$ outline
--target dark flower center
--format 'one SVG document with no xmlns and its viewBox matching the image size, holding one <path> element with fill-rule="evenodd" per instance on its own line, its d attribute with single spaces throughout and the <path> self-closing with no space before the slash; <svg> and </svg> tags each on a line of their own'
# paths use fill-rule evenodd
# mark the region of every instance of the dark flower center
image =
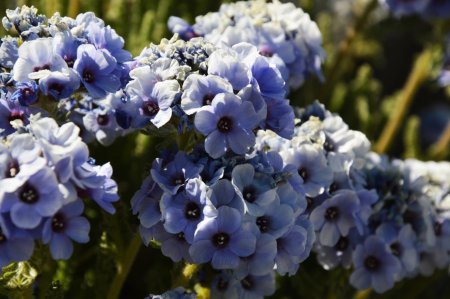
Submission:
<svg viewBox="0 0 450 299">
<path fill-rule="evenodd" d="M 16 176 L 19 173 L 20 169 L 18 162 L 15 160 L 11 160 L 13 161 L 9 161 L 5 172 L 5 177 L 8 178 L 12 178 Z"/>
<path fill-rule="evenodd" d="M 83 72 L 82 77 L 85 82 L 90 83 L 94 82 L 95 81 L 95 77 L 93 73 L 90 70 L 87 69 L 83 70 Z"/>
<path fill-rule="evenodd" d="M 103 114 L 101 114 L 97 116 L 97 123 L 102 126 L 106 126 L 109 122 L 109 118 L 107 114 L 101 115 Z"/>
<path fill-rule="evenodd" d="M 24 121 L 24 113 L 22 111 L 18 110 L 12 110 L 9 115 L 8 120 L 10 122 L 15 120 L 19 120 Z"/>
<path fill-rule="evenodd" d="M 336 242 L 335 248 L 339 251 L 344 251 L 348 248 L 349 242 L 348 238 L 344 237 L 341 236 L 337 243 Z"/>
<path fill-rule="evenodd" d="M 145 115 L 150 116 L 150 117 L 156 115 L 159 111 L 160 109 L 157 103 L 155 102 L 149 101 L 145 103 L 144 104 L 143 111 Z"/>
<path fill-rule="evenodd" d="M 364 266 L 370 271 L 375 271 L 380 267 L 380 263 L 379 259 L 373 256 L 367 256 L 364 262 Z"/>
<path fill-rule="evenodd" d="M 248 201 L 248 202 L 252 203 L 256 200 L 257 196 L 256 195 L 256 191 L 253 186 L 246 186 L 245 188 L 244 186 L 243 194 L 244 200 Z"/>
<path fill-rule="evenodd" d="M 65 219 L 64 215 L 62 213 L 58 213 L 54 215 L 52 219 L 52 229 L 53 231 L 58 233 L 63 231 L 64 230 L 66 226 Z"/>
<path fill-rule="evenodd" d="M 254 284 L 253 281 L 250 276 L 246 276 L 245 278 L 241 280 L 241 284 L 244 289 L 248 290 L 252 289 Z"/>
<path fill-rule="evenodd" d="M 182 174 L 177 174 L 173 177 L 172 182 L 174 186 L 183 184 L 185 180 L 184 179 L 184 175 Z"/>
<path fill-rule="evenodd" d="M 265 233 L 269 231 L 270 227 L 270 218 L 266 216 L 261 216 L 256 219 L 256 223 L 262 233 Z"/>
<path fill-rule="evenodd" d="M 400 243 L 396 242 L 392 244 L 391 243 L 390 247 L 392 254 L 398 257 L 401 255 L 402 251 L 402 247 Z"/>
<path fill-rule="evenodd" d="M 67 55 L 64 55 L 63 58 L 69 67 L 73 67 L 74 63 L 74 59 L 71 57 Z"/>
<path fill-rule="evenodd" d="M 335 182 L 334 182 L 330 185 L 329 190 L 330 195 L 332 193 L 333 193 L 338 190 L 338 184 Z"/>
<path fill-rule="evenodd" d="M 306 169 L 304 168 L 300 168 L 298 171 L 298 173 L 302 178 L 304 182 L 306 182 L 308 178 L 308 174 Z"/>
<path fill-rule="evenodd" d="M 61 94 L 64 89 L 65 86 L 59 83 L 54 82 L 54 83 L 49 84 L 48 88 L 51 90 L 52 90 L 56 91 L 58 95 Z"/>
<path fill-rule="evenodd" d="M 31 185 L 27 183 L 21 188 L 21 189 L 19 193 L 19 197 L 24 203 L 31 204 L 36 203 L 39 199 L 39 194 L 35 188 Z"/>
<path fill-rule="evenodd" d="M 329 207 L 325 212 L 325 219 L 329 221 L 335 220 L 339 215 L 339 210 L 335 207 Z"/>
<path fill-rule="evenodd" d="M 213 245 L 219 248 L 225 248 L 228 244 L 230 239 L 228 234 L 221 232 L 220 233 L 216 233 L 213 237 Z"/>
<path fill-rule="evenodd" d="M 217 124 L 217 128 L 220 132 L 225 133 L 230 132 L 232 129 L 232 120 L 228 117 L 224 116 L 219 120 Z"/>
<path fill-rule="evenodd" d="M 32 96 L 34 94 L 33 90 L 29 88 L 26 88 L 22 90 L 24 96 L 27 97 Z"/>
<path fill-rule="evenodd" d="M 185 215 L 187 219 L 189 219 L 194 220 L 199 218 L 201 214 L 200 208 L 199 208 L 197 204 L 191 201 L 190 202 L 186 204 L 185 211 Z"/>
<path fill-rule="evenodd" d="M 176 234 L 176 238 L 181 241 L 185 241 L 185 237 L 183 232 L 178 232 L 180 233 Z"/>
<path fill-rule="evenodd" d="M 211 105 L 213 98 L 214 100 L 215 95 L 213 94 L 206 94 L 205 96 L 204 94 L 203 101 L 203 105 Z"/>
<path fill-rule="evenodd" d="M 326 150 L 324 151 L 330 152 L 334 151 L 335 147 L 331 140 L 328 138 L 326 138 L 325 143 L 324 141 L 323 148 Z"/>
<path fill-rule="evenodd" d="M 33 68 L 33 71 L 36 72 L 43 70 L 49 70 L 51 66 L 49 65 L 51 64 L 45 64 L 41 66 L 37 66 Z"/>
<path fill-rule="evenodd" d="M 267 57 L 271 57 L 273 56 L 273 52 L 266 48 L 264 48 L 260 50 L 259 53 L 261 55 Z"/>
</svg>

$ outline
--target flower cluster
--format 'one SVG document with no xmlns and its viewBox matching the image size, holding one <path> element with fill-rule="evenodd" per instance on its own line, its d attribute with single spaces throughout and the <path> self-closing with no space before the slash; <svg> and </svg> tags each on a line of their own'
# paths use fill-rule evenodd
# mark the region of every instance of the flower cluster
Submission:
<svg viewBox="0 0 450 299">
<path fill-rule="evenodd" d="M 186 40 L 198 36 L 202 36 L 217 45 L 225 44 L 231 46 L 243 42 L 247 42 L 255 46 L 260 54 L 268 57 L 269 61 L 277 66 L 286 82 L 289 82 L 290 87 L 300 87 L 307 76 L 314 75 L 322 79 L 321 66 L 325 58 L 325 54 L 322 48 L 322 37 L 316 23 L 310 19 L 309 15 L 291 3 L 282 3 L 276 0 L 269 3 L 259 1 L 239 1 L 235 3 L 222 4 L 218 12 L 209 13 L 203 16 L 197 16 L 195 24 L 191 26 L 183 20 L 177 17 L 169 18 L 168 24 L 171 31 L 178 34 Z"/>
<path fill-rule="evenodd" d="M 332 269 L 337 267 L 354 268 L 349 282 L 358 289 L 373 288 L 378 292 L 383 292 L 393 287 L 396 281 L 421 274 L 430 275 L 436 267 L 440 269 L 450 266 L 449 214 L 450 163 L 421 162 L 416 160 L 396 160 L 390 161 L 385 157 L 369 152 L 370 144 L 366 137 L 360 132 L 349 130 L 340 117 L 325 110 L 323 106 L 316 103 L 299 112 L 299 122 L 292 140 L 285 140 L 266 132 L 259 132 L 257 142 L 260 149 L 278 150 L 285 164 L 296 166 L 292 171 L 291 181 L 300 179 L 303 183 L 302 190 L 307 195 L 309 216 L 317 235 L 314 247 L 319 263 L 326 269 Z"/>
<path fill-rule="evenodd" d="M 450 0 L 412 0 L 408 1 L 400 0 L 380 0 L 382 4 L 386 5 L 392 12 L 394 15 L 399 17 L 402 16 L 413 15 L 417 14 L 426 17 L 433 17 L 446 18 L 450 17 Z"/>
<path fill-rule="evenodd" d="M 205 150 L 213 158 L 223 157 L 227 152 L 243 155 L 255 145 L 255 129 L 268 129 L 288 139 L 293 135 L 294 121 L 293 110 L 285 96 L 285 82 L 277 68 L 265 57 L 259 54 L 255 46 L 245 43 L 240 43 L 230 47 L 217 48 L 202 38 L 197 38 L 186 42 L 174 36 L 171 40 L 164 39 L 160 45 L 149 45 L 135 60 L 135 64 L 130 74 L 131 80 L 124 89 L 129 100 L 120 102 L 120 107 L 116 108 L 132 128 L 144 128 L 148 126 L 159 128 L 171 122 L 173 126 L 177 126 L 179 134 L 196 134 L 205 137 Z"/>
<path fill-rule="evenodd" d="M 103 209 L 110 213 L 116 212 L 112 203 L 118 200 L 116 181 L 111 179 L 112 171 L 110 164 L 96 165 L 94 160 L 89 157 L 89 150 L 79 136 L 80 129 L 70 122 L 59 127 L 52 118 L 32 119 L 28 126 L 20 128 L 17 133 L 11 134 L 0 141 L 0 268 L 13 261 L 29 260 L 33 252 L 35 239 L 49 245 L 51 254 L 54 259 L 68 259 L 73 253 L 73 242 L 84 243 L 89 241 L 90 224 L 83 215 L 84 205 L 82 198 L 91 198 Z"/>
<path fill-rule="evenodd" d="M 7 10 L 7 16 L 3 18 L 3 26 L 18 37 L 7 36 L 2 38 L 0 47 L 1 89 L 0 111 L 2 128 L 8 128 L 0 135 L 4 136 L 13 132 L 7 120 L 20 118 L 26 124 L 30 109 L 43 109 L 64 121 L 71 120 L 80 125 L 89 136 L 94 137 L 104 144 L 110 143 L 116 136 L 126 131 L 120 124 L 120 115 L 115 114 L 113 103 L 121 96 L 116 93 L 125 86 L 129 78 L 131 54 L 123 49 L 124 41 L 115 31 L 92 13 L 79 14 L 75 19 L 61 16 L 57 13 L 50 18 L 38 14 L 34 7 L 23 6 L 14 10 Z M 109 134 L 104 134 L 106 127 Z"/>
<path fill-rule="evenodd" d="M 240 298 L 251 294 L 260 297 L 272 294 L 275 290 L 274 269 L 281 275 L 295 274 L 301 262 L 308 257 L 315 237 L 312 226 L 304 213 L 307 204 L 304 196 L 294 190 L 294 185 L 289 182 L 290 175 L 280 156 L 275 152 L 262 153 L 256 152 L 249 156 L 229 155 L 220 159 L 211 159 L 203 149 L 196 148 L 189 155 L 181 151 L 155 160 L 152 165 L 151 174 L 144 182 L 141 188 L 132 199 L 133 212 L 139 216 L 141 236 L 146 244 L 153 240 L 161 244 L 162 253 L 176 262 L 183 260 L 191 263 L 202 264 L 209 263 L 213 269 L 221 271 L 212 282 L 212 290 L 224 298 Z"/>
</svg>

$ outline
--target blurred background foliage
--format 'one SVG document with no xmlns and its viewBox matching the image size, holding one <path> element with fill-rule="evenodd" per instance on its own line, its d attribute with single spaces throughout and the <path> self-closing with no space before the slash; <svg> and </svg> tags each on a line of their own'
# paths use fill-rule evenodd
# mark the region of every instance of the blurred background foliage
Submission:
<svg viewBox="0 0 450 299">
<path fill-rule="evenodd" d="M 450 25 L 449 21 L 425 20 L 415 17 L 396 19 L 389 16 L 378 4 L 378 0 L 300 0 L 292 1 L 309 13 L 318 24 L 322 32 L 327 58 L 324 68 L 326 81 L 322 83 L 311 77 L 302 88 L 291 93 L 289 97 L 293 105 L 301 107 L 318 99 L 332 111 L 339 113 L 352 129 L 363 131 L 373 143 L 374 150 L 401 158 L 448 160 L 450 153 L 450 91 L 438 87 L 436 79 L 441 67 Z M 182 265 L 173 266 L 172 262 L 161 254 L 158 248 L 135 246 L 139 239 L 134 237 L 138 223 L 131 214 L 129 201 L 147 173 L 152 160 L 157 156 L 160 138 L 143 135 L 132 135 L 118 140 L 109 149 L 93 143 L 91 151 L 100 163 L 110 161 L 114 169 L 114 177 L 119 183 L 121 198 L 116 216 L 101 214 L 93 207 L 87 209 L 87 215 L 93 223 L 90 243 L 76 248 L 73 258 L 68 261 L 53 262 L 50 257 L 41 253 L 34 256 L 29 265 L 40 270 L 36 284 L 29 283 L 29 288 L 20 292 L 10 292 L 18 281 L 24 282 L 37 275 L 27 265 L 11 269 L 10 276 L 3 275 L 0 280 L 0 293 L 10 297 L 26 298 L 31 289 L 40 298 L 117 298 L 142 298 L 150 292 L 157 294 L 177 285 Z M 150 42 L 158 43 L 162 37 L 170 37 L 165 23 L 170 15 L 181 16 L 192 23 L 197 15 L 217 10 L 223 1 L 197 0 L 62 0 L 20 1 L 2 0 L 0 4 L 1 12 L 24 4 L 36 6 L 42 14 L 50 16 L 55 12 L 73 17 L 81 12 L 92 11 L 125 38 L 125 47 L 135 56 Z M 344 270 L 326 271 L 320 268 L 312 255 L 302 266 L 296 277 L 278 279 L 278 290 L 272 298 L 450 298 L 450 282 L 448 271 L 441 271 L 430 277 L 403 281 L 382 296 L 369 292 L 355 293 L 348 283 L 348 272 Z M 136 261 L 131 257 L 137 252 Z"/>
</svg>

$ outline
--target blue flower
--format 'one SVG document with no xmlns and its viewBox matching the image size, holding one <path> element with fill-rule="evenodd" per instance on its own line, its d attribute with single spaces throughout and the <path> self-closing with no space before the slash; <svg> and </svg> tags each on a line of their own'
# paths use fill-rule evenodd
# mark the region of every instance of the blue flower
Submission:
<svg viewBox="0 0 450 299">
<path fill-rule="evenodd" d="M 207 200 L 206 205 L 203 212 L 206 216 L 211 217 L 216 217 L 218 212 L 217 209 L 223 206 L 231 207 L 237 210 L 243 215 L 245 207 L 243 202 L 241 198 L 238 193 L 236 193 L 235 189 L 230 181 L 226 179 L 221 179 L 215 184 L 209 188 L 207 195 Z"/>
<path fill-rule="evenodd" d="M 68 67 L 63 58 L 54 52 L 51 38 L 42 38 L 25 42 L 19 47 L 19 56 L 12 70 L 14 80 L 20 82 L 25 82 L 30 80 L 30 74 L 42 71 L 68 71 Z"/>
<path fill-rule="evenodd" d="M 70 70 L 68 73 L 58 72 L 53 72 L 39 80 L 39 85 L 40 89 L 44 95 L 51 96 L 54 100 L 59 100 L 67 98 L 73 94 L 79 87 L 80 81 L 77 75 L 74 71 Z"/>
<path fill-rule="evenodd" d="M 8 216 L 0 214 L 0 269 L 7 265 L 12 261 L 17 262 L 26 260 L 30 259 L 32 254 L 34 250 L 34 242 L 32 236 L 27 231 L 16 228 L 11 222 Z"/>
<path fill-rule="evenodd" d="M 73 254 L 73 247 L 72 240 L 81 243 L 87 243 L 89 240 L 89 235 L 90 225 L 88 221 L 85 217 L 80 216 L 84 209 L 84 205 L 81 200 L 77 200 L 64 206 L 55 214 L 44 222 L 42 236 L 42 240 L 44 244 L 50 244 L 50 251 L 54 259 L 67 259 Z"/>
<path fill-rule="evenodd" d="M 358 289 L 365 289 L 371 287 L 378 293 L 382 293 L 393 287 L 396 277 L 401 270 L 401 266 L 398 260 L 389 250 L 387 246 L 379 237 L 372 235 L 367 238 L 364 243 L 357 246 L 353 254 L 354 271 L 350 277 L 350 283 Z"/>
<path fill-rule="evenodd" d="M 204 217 L 203 212 L 203 208 L 205 204 L 206 196 L 205 185 L 198 179 L 188 180 L 183 191 L 173 195 L 166 193 L 162 197 L 160 206 L 161 206 L 162 215 L 164 220 L 164 227 L 169 233 L 176 234 L 183 232 L 185 238 L 188 243 L 192 243 L 194 238 L 194 232 L 196 231 L 198 223 L 202 221 Z"/>
<path fill-rule="evenodd" d="M 170 16 L 168 20 L 168 26 L 170 31 L 174 33 L 176 33 L 182 38 L 180 39 L 186 40 L 186 41 L 198 36 L 193 29 L 192 26 L 182 19 L 178 17 L 172 16 Z"/>
<path fill-rule="evenodd" d="M 33 137 L 27 134 L 19 134 L 11 138 L 9 148 L 1 144 L 0 145 L 0 190 L 3 192 L 8 192 L 10 193 L 16 191 L 24 182 L 28 180 L 29 176 L 35 173 L 45 166 L 47 162 L 44 158 L 40 156 L 41 150 L 33 138 Z"/>
<path fill-rule="evenodd" d="M 189 250 L 191 257 L 195 263 L 205 263 L 210 261 L 214 269 L 231 269 L 236 268 L 239 264 L 239 258 L 248 256 L 254 253 L 256 245 L 256 238 L 253 232 L 241 226 L 242 222 L 242 216 L 236 209 L 225 206 L 218 208 L 218 215 L 214 218 L 206 218 L 198 224 L 194 237 L 194 241 Z"/>
<path fill-rule="evenodd" d="M 232 93 L 233 89 L 229 82 L 222 78 L 218 76 L 212 75 L 203 76 L 196 74 L 191 74 L 185 81 L 183 85 L 183 93 L 181 99 L 181 107 L 186 114 L 190 115 L 195 113 L 201 108 L 206 105 L 211 105 L 212 102 L 215 96 L 220 93 Z"/>
<path fill-rule="evenodd" d="M 232 172 L 232 182 L 245 204 L 246 210 L 250 215 L 257 216 L 262 216 L 267 210 L 269 205 L 275 201 L 277 197 L 275 181 L 268 175 L 256 172 L 254 168 L 251 164 L 243 164 L 235 167 Z"/>
<path fill-rule="evenodd" d="M 19 48 L 18 44 L 17 39 L 9 36 L 6 36 L 1 39 L 0 50 L 0 65 L 4 68 L 12 69 L 14 65 L 18 58 L 18 48 Z"/>
<path fill-rule="evenodd" d="M 248 275 L 237 282 L 231 290 L 228 298 L 237 298 L 260 299 L 272 295 L 275 291 L 275 276 L 273 272 L 267 273 L 269 274 L 259 276 L 253 275 Z"/>
<path fill-rule="evenodd" d="M 32 229 L 38 226 L 43 218 L 53 216 L 62 206 L 62 195 L 58 187 L 58 183 L 54 173 L 50 168 L 44 167 L 37 172 L 31 175 L 25 183 L 12 193 L 4 193 L 0 206 L 0 212 L 10 212 L 12 222 L 18 227 L 26 229 Z"/>
<path fill-rule="evenodd" d="M 401 262 L 402 270 L 397 278 L 399 280 L 403 278 L 404 276 L 413 273 L 417 269 L 419 258 L 419 254 L 416 245 L 416 235 L 412 229 L 411 225 L 407 224 L 400 229 L 398 229 L 391 223 L 384 223 L 376 229 L 376 233 L 389 247 L 392 254 Z"/>
<path fill-rule="evenodd" d="M 160 203 L 161 197 L 163 193 L 162 189 L 154 181 L 150 174 L 142 184 L 140 189 L 136 192 L 131 200 L 131 203 L 133 214 L 137 214 L 141 225 L 146 228 L 150 228 L 158 223 L 162 218 L 160 207 Z"/>
<path fill-rule="evenodd" d="M 127 85 L 126 90 L 130 97 L 131 102 L 139 108 L 140 116 L 133 121 L 133 126 L 139 128 L 143 127 L 150 122 L 154 124 L 158 129 L 169 121 L 172 115 L 172 111 L 171 106 L 179 92 L 180 87 L 176 80 L 167 80 L 160 82 L 157 79 L 155 74 L 148 65 L 134 69 L 130 74 L 130 75 L 133 80 Z"/>
<path fill-rule="evenodd" d="M 10 123 L 14 121 L 18 121 L 23 125 L 27 125 L 29 121 L 28 122 L 29 112 L 27 107 L 22 106 L 17 103 L 4 98 L 0 98 L 0 136 L 6 136 L 14 132 L 15 132 L 15 128 Z"/>
<path fill-rule="evenodd" d="M 294 134 L 295 119 L 293 108 L 289 105 L 289 101 L 281 99 L 266 98 L 267 114 L 265 122 L 262 126 L 263 129 L 269 129 L 276 133 L 280 136 L 287 139 L 291 139 Z"/>
<path fill-rule="evenodd" d="M 197 178 L 203 167 L 199 165 L 199 166 L 190 161 L 186 153 L 182 152 L 178 152 L 175 156 L 172 161 L 168 162 L 163 159 L 156 159 L 153 163 L 151 171 L 151 174 L 154 180 L 164 191 L 169 193 L 175 195 L 182 186 L 190 179 Z"/>
<path fill-rule="evenodd" d="M 116 61 L 106 50 L 96 49 L 93 45 L 87 44 L 79 46 L 77 50 L 77 58 L 74 64 L 74 70 L 76 70 L 82 83 L 92 97 L 96 98 L 105 96 L 107 92 L 115 92 L 120 88 L 121 84 L 120 80 L 114 73 L 116 66 Z"/>
<path fill-rule="evenodd" d="M 177 262 L 181 261 L 183 259 L 191 264 L 193 262 L 191 257 L 189 253 L 190 245 L 186 240 L 183 232 L 175 234 L 171 234 L 167 232 L 164 228 L 162 223 L 159 223 L 150 229 L 143 230 L 141 226 L 141 237 L 145 231 L 151 233 L 153 238 L 161 244 L 161 252 L 166 256 L 172 259 L 172 261 Z M 148 236 L 144 236 L 144 240 L 149 240 Z"/>
<path fill-rule="evenodd" d="M 213 158 L 218 158 L 224 155 L 229 148 L 236 154 L 245 154 L 255 144 L 255 137 L 252 131 L 256 126 L 257 118 L 253 105 L 247 101 L 242 102 L 240 98 L 233 94 L 223 93 L 217 95 L 213 100 L 211 106 L 205 106 L 197 112 L 194 122 L 195 126 L 202 134 L 207 136 L 205 140 L 205 148 L 207 153 Z"/>
<path fill-rule="evenodd" d="M 307 144 L 303 144 L 293 149 L 289 149 L 281 153 L 285 163 L 290 166 L 285 169 L 292 173 L 292 176 L 289 181 L 293 185 L 294 189 L 300 192 L 304 190 L 307 196 L 314 197 L 324 192 L 331 184 L 333 175 L 331 169 L 328 165 L 323 151 L 313 145 Z"/>
<path fill-rule="evenodd" d="M 273 271 L 277 249 L 277 243 L 275 239 L 272 235 L 266 234 L 260 234 L 257 240 L 256 245 L 255 252 L 251 255 L 247 257 L 241 258 L 238 268 L 233 271 L 237 277 L 243 278 L 250 274 L 251 275 L 256 275 L 258 276 L 265 275 Z"/>
<path fill-rule="evenodd" d="M 363 233 L 363 226 L 367 223 L 360 223 L 360 219 L 358 215 L 360 211 L 360 202 L 356 193 L 349 190 L 342 190 L 335 193 L 335 195 L 326 200 L 319 206 L 312 211 L 310 218 L 315 228 L 319 232 L 319 240 L 322 245 L 329 246 L 335 246 L 341 236 L 347 236 L 351 228 L 356 227 Z"/>
<path fill-rule="evenodd" d="M 75 61 L 77 57 L 77 52 L 78 46 L 82 44 L 81 40 L 74 36 L 68 31 L 57 32 L 53 39 L 53 44 L 55 51 L 58 55 L 62 57 L 69 67 L 73 67 Z"/>
<path fill-rule="evenodd" d="M 290 206 L 286 204 L 282 204 L 278 201 L 274 201 L 266 207 L 264 214 L 260 216 L 254 217 L 256 216 L 249 217 L 250 221 L 258 226 L 260 232 L 272 235 L 276 238 L 278 238 L 285 234 L 288 230 L 294 223 L 294 214 L 293 210 Z"/>
<path fill-rule="evenodd" d="M 105 49 L 115 58 L 117 62 L 122 63 L 131 60 L 131 53 L 123 49 L 124 43 L 123 38 L 118 35 L 115 30 L 108 26 L 94 22 L 90 22 L 86 28 L 86 36 L 89 42 L 94 45 L 98 49 Z"/>
<path fill-rule="evenodd" d="M 38 101 L 38 85 L 33 81 L 29 81 L 27 82 L 20 82 L 15 85 L 16 89 L 12 95 L 11 100 L 17 101 L 23 106 L 27 106 L 33 104 Z"/>
</svg>

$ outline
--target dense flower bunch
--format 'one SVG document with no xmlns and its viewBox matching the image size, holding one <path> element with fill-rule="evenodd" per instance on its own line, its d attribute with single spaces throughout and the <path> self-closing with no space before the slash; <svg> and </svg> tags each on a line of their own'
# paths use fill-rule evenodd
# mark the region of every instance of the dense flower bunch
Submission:
<svg viewBox="0 0 450 299">
<path fill-rule="evenodd" d="M 314 226 L 317 236 L 314 247 L 319 263 L 326 269 L 332 269 L 337 267 L 354 268 L 350 280 L 351 284 L 360 290 L 371 287 L 378 292 L 383 292 L 393 287 L 394 282 L 420 274 L 429 275 L 437 268 L 441 269 L 449 266 L 450 259 L 449 218 L 449 207 L 450 163 L 421 162 L 416 160 L 397 160 L 391 161 L 374 153 L 368 153 L 370 144 L 362 133 L 349 130 L 340 117 L 327 111 L 320 104 L 316 103 L 299 112 L 300 120 L 294 137 L 291 141 L 263 132 L 259 133 L 257 143 L 261 149 L 269 149 L 278 151 L 286 164 L 294 165 L 303 182 L 308 201 L 309 218 Z M 316 189 L 308 189 L 308 185 Z"/>
<path fill-rule="evenodd" d="M 309 75 L 314 75 L 322 79 L 321 68 L 325 55 L 322 45 L 322 39 L 321 34 L 315 22 L 311 20 L 309 15 L 291 3 L 282 3 L 278 1 L 267 3 L 263 1 L 241 1 L 234 3 L 222 4 L 219 11 L 196 17 L 196 23 L 191 26 L 181 19 L 176 17 L 169 18 L 168 24 L 172 32 L 178 33 L 182 38 L 187 39 L 198 36 L 202 36 L 217 45 L 225 44 L 231 46 L 243 42 L 247 42 L 255 46 L 261 55 L 268 57 L 270 61 L 276 65 L 290 87 L 299 87 Z"/>
<path fill-rule="evenodd" d="M 84 243 L 89 241 L 90 224 L 83 215 L 84 207 L 83 198 L 94 200 L 101 208 L 110 213 L 115 211 L 112 203 L 118 200 L 116 181 L 111 179 L 112 171 L 110 164 L 96 165 L 94 160 L 89 157 L 88 147 L 79 136 L 80 129 L 70 122 L 59 127 L 53 118 L 38 118 L 34 117 L 26 127 L 20 127 L 18 131 L 0 140 L 0 268 L 14 261 L 28 260 L 33 253 L 35 240 L 39 240 L 45 244 L 49 244 L 51 254 L 54 259 L 68 259 L 73 253 L 73 242 Z"/>
<path fill-rule="evenodd" d="M 152 165 L 151 174 L 144 182 L 141 188 L 132 199 L 133 212 L 140 218 L 140 231 L 146 245 L 153 239 L 161 244 L 162 253 L 177 262 L 183 259 L 188 262 L 199 264 L 209 263 L 213 269 L 222 271 L 214 277 L 212 289 L 216 298 L 239 298 L 249 294 L 259 297 L 270 295 L 275 291 L 274 268 L 280 275 L 295 274 L 301 262 L 308 257 L 314 240 L 314 232 L 311 224 L 304 213 L 306 206 L 305 196 L 295 190 L 289 179 L 289 173 L 284 165 L 280 156 L 275 152 L 262 153 L 256 152 L 248 156 L 228 155 L 219 159 L 211 159 L 201 148 L 196 148 L 192 153 L 179 152 L 155 160 Z"/>
<path fill-rule="evenodd" d="M 160 45 L 152 45 L 144 50 L 135 60 L 135 66 L 130 73 L 131 79 L 124 90 L 129 99 L 118 108 L 129 121 L 130 127 L 143 128 L 150 126 L 157 129 L 167 124 L 172 120 L 172 125 L 177 126 L 179 134 L 199 134 L 205 137 L 205 150 L 212 158 L 219 158 L 229 151 L 243 156 L 255 143 L 254 129 L 269 129 L 286 138 L 290 138 L 293 133 L 293 110 L 285 96 L 285 83 L 278 69 L 265 57 L 259 54 L 256 47 L 244 42 L 230 47 L 217 48 L 202 38 L 197 38 L 186 42 L 174 36 L 171 40 L 164 39 Z"/>
<path fill-rule="evenodd" d="M 397 16 L 416 15 L 420 15 L 426 17 L 435 17 L 446 18 L 450 17 L 450 0 L 412 0 L 408 1 L 400 0 L 379 0 L 391 10 L 393 14 Z"/>
<path fill-rule="evenodd" d="M 2 97 L 0 101 L 0 123 L 5 130 L 0 136 L 5 136 L 13 132 L 8 120 L 20 118 L 26 124 L 31 110 L 39 108 L 43 109 L 64 121 L 71 120 L 83 127 L 87 140 L 94 137 L 104 144 L 110 143 L 116 136 L 126 131 L 120 124 L 120 115 L 115 114 L 114 103 L 120 99 L 120 89 L 127 84 L 131 54 L 123 49 L 124 41 L 113 29 L 92 13 L 79 14 L 76 19 L 61 16 L 57 13 L 50 18 L 38 14 L 34 7 L 23 6 L 14 10 L 7 10 L 7 16 L 3 18 L 3 27 L 18 37 L 7 36 L 2 38 L 0 47 L 1 89 Z"/>
</svg>

